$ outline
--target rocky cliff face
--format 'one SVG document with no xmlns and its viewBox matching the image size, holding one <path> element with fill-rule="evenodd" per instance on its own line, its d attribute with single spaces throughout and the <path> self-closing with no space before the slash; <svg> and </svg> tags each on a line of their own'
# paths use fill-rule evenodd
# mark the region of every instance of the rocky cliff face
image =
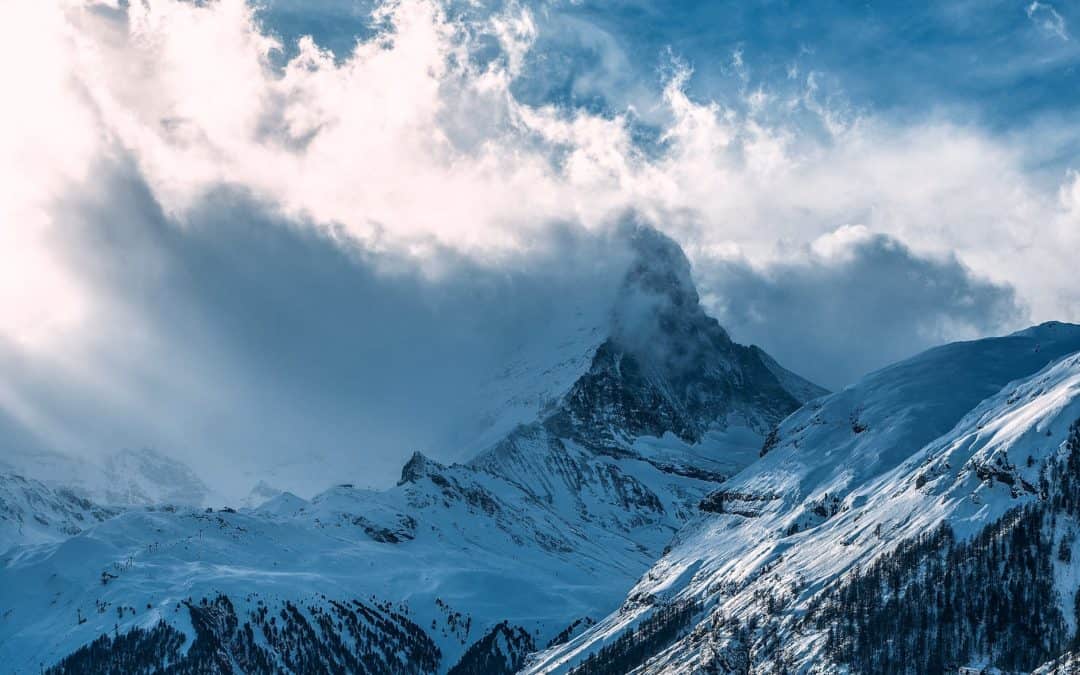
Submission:
<svg viewBox="0 0 1080 675">
<path fill-rule="evenodd" d="M 669 432 L 688 444 L 700 443 L 710 429 L 738 425 L 764 434 L 808 399 L 827 392 L 783 369 L 759 349 L 734 343 L 716 320 L 705 313 L 691 277 L 689 263 L 676 243 L 652 230 L 641 228 L 630 237 L 637 255 L 623 284 L 613 312 L 611 336 L 596 350 L 589 370 L 575 382 L 556 412 L 544 421 L 554 435 L 571 438 L 597 451 L 623 449 L 640 436 L 660 437 Z"/>
<path fill-rule="evenodd" d="M 115 516 L 120 512 L 119 508 L 98 505 L 68 489 L 51 487 L 41 482 L 12 473 L 0 473 L 0 554 L 14 546 L 61 541 L 75 535 L 92 526 Z"/>
</svg>

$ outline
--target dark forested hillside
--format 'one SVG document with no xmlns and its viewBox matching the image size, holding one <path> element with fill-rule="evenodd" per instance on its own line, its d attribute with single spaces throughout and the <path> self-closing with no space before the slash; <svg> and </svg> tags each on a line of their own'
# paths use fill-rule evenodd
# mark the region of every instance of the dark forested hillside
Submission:
<svg viewBox="0 0 1080 675">
<path fill-rule="evenodd" d="M 184 652 L 185 635 L 162 621 L 150 629 L 136 628 L 123 634 L 105 635 L 71 654 L 47 671 L 51 675 L 81 675 L 96 674 L 125 675 L 159 673 L 171 675 L 221 675 L 239 672 L 256 675 L 284 672 L 389 675 L 418 675 L 435 672 L 442 654 L 424 631 L 389 606 L 371 606 L 357 600 L 299 607 L 288 600 L 273 609 L 260 601 L 250 611 L 238 612 L 230 598 L 220 595 L 213 599 L 184 603 L 197 637 Z"/>
<path fill-rule="evenodd" d="M 488 633 L 469 648 L 458 663 L 448 671 L 448 675 L 511 675 L 519 671 L 528 653 L 535 650 L 535 643 L 527 631 L 504 621 L 496 626 Z"/>
<path fill-rule="evenodd" d="M 640 622 L 635 628 L 629 629 L 610 644 L 593 653 L 580 665 L 571 671 L 571 675 L 617 675 L 628 672 L 640 665 L 648 658 L 662 650 L 690 626 L 693 619 L 701 610 L 701 604 L 695 600 L 691 599 L 663 605 L 655 609 L 652 615 Z"/>
<path fill-rule="evenodd" d="M 816 628 L 828 630 L 827 657 L 860 673 L 945 673 L 974 660 L 984 660 L 1007 671 L 1030 671 L 1078 643 L 1060 607 L 1075 613 L 1080 596 L 1059 599 L 1054 583 L 1054 564 L 1071 562 L 1074 535 L 1071 528 L 1080 514 L 1080 419 L 1071 426 L 1063 458 L 1051 460 L 1042 473 L 1039 501 L 1015 509 L 968 541 L 959 541 L 947 525 L 916 539 L 905 542 L 864 569 L 852 571 L 816 600 L 807 618 Z"/>
</svg>

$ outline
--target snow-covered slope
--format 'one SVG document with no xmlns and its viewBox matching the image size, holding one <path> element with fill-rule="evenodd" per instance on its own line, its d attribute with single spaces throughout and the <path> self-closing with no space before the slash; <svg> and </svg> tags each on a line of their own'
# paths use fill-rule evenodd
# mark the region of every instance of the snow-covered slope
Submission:
<svg viewBox="0 0 1080 675">
<path fill-rule="evenodd" d="M 1077 518 L 1074 467 L 1080 463 L 1080 326 L 1046 324 L 1003 338 L 947 345 L 872 374 L 853 387 L 813 402 L 785 420 L 765 444 L 765 456 L 701 502 L 702 515 L 680 532 L 672 547 L 634 587 L 620 609 L 571 642 L 533 657 L 529 672 L 709 672 L 836 672 L 842 664 L 856 672 L 943 672 L 971 662 L 1031 669 L 1064 650 L 1076 630 L 1073 601 L 1079 581 L 1073 562 Z"/>
<path fill-rule="evenodd" d="M 211 499 L 212 493 L 195 471 L 181 461 L 150 449 L 128 450 L 119 451 L 95 461 L 54 452 L 12 453 L 0 460 L 0 469 L 35 479 L 50 486 L 70 490 L 82 497 L 101 504 L 121 506 L 159 504 L 166 503 L 191 506 L 201 506 Z"/>
<path fill-rule="evenodd" d="M 60 541 L 79 533 L 86 528 L 116 515 L 120 509 L 100 506 L 66 489 L 55 489 L 35 480 L 11 473 L 0 473 L 0 553 L 16 545 L 29 545 Z"/>
<path fill-rule="evenodd" d="M 201 506 L 209 499 L 210 491 L 190 467 L 153 450 L 122 450 L 96 462 L 56 453 L 9 454 L 0 463 L 0 551 L 16 546 L 61 541 L 132 506 L 165 505 Z"/>
<path fill-rule="evenodd" d="M 544 416 L 557 406 L 560 399 L 589 368 L 597 348 L 608 337 L 609 329 L 605 311 L 589 307 L 574 306 L 571 301 L 563 316 L 551 323 L 546 334 L 534 334 L 525 342 L 508 347 L 503 367 L 479 388 L 474 397 L 475 410 L 443 444 L 438 456 L 460 461 L 471 459 L 478 449 L 489 447 L 523 424 L 529 424 Z"/>
<path fill-rule="evenodd" d="M 382 492 L 340 485 L 307 501 L 283 492 L 253 510 L 208 512 L 179 508 L 133 508 L 56 546 L 13 550 L 0 560 L 0 659 L 22 673 L 60 662 L 59 672 L 76 672 L 90 663 L 172 665 L 179 672 L 317 672 L 339 668 L 371 672 L 513 672 L 527 653 L 576 635 L 614 606 L 719 483 L 754 460 L 766 432 L 819 390 L 779 366 L 758 349 L 735 344 L 700 307 L 686 258 L 673 242 L 645 228 L 630 236 L 639 257 L 620 291 L 609 332 L 599 341 L 588 331 L 568 349 L 594 344 L 584 361 L 560 361 L 536 381 L 559 386 L 526 424 L 515 421 L 523 409 L 511 401 L 508 431 L 468 462 L 446 466 L 417 453 L 405 464 L 398 486 Z"/>
<path fill-rule="evenodd" d="M 148 449 L 122 451 L 109 456 L 104 463 L 103 479 L 95 491 L 101 493 L 100 501 L 111 504 L 174 504 L 194 506 L 204 505 L 210 496 L 210 490 L 194 471 L 186 464 Z"/>
</svg>

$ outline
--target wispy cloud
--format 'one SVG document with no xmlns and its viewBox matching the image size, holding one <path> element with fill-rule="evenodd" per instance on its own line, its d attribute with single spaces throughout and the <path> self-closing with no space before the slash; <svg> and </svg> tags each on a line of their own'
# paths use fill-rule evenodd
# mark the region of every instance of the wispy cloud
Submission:
<svg viewBox="0 0 1080 675">
<path fill-rule="evenodd" d="M 1033 0 L 1026 8 L 1026 12 L 1029 19 L 1042 30 L 1049 34 L 1066 42 L 1070 40 L 1065 19 L 1051 4 Z"/>
</svg>

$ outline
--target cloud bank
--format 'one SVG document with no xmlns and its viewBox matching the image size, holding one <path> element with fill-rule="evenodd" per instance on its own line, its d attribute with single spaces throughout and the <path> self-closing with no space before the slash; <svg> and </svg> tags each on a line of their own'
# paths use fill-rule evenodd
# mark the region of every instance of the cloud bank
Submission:
<svg viewBox="0 0 1080 675">
<path fill-rule="evenodd" d="M 789 259 L 758 269 L 743 260 L 733 260 L 710 267 L 708 286 L 724 290 L 711 300 L 714 313 L 737 339 L 769 346 L 774 356 L 809 378 L 831 388 L 840 388 L 866 373 L 920 351 L 925 345 L 992 334 L 1003 326 L 1020 325 L 1026 317 L 1011 287 L 975 278 L 955 257 L 934 258 L 917 256 L 902 243 L 883 234 L 871 234 L 865 227 L 844 227 L 817 240 Z"/>
<path fill-rule="evenodd" d="M 0 355 L 5 373 L 0 406 L 23 447 L 38 445 L 91 456 L 123 446 L 154 445 L 220 472 L 319 457 L 324 473 L 299 478 L 314 486 L 345 467 L 384 483 L 413 449 L 449 447 L 474 401 L 465 395 L 517 351 L 601 321 L 626 261 L 617 228 L 628 212 L 677 239 L 688 252 L 704 294 L 737 338 L 758 342 L 796 370 L 836 387 L 875 366 L 942 340 L 1008 330 L 1029 319 L 1080 319 L 1080 291 L 1070 280 L 1074 252 L 1080 249 L 1080 177 L 1046 160 L 1075 134 L 1070 127 L 1040 125 L 1000 135 L 933 108 L 917 119 L 881 116 L 825 94 L 826 74 L 791 69 L 782 84 L 758 78 L 735 44 L 717 57 L 733 85 L 725 95 L 702 99 L 691 92 L 710 66 L 661 49 L 650 81 L 641 83 L 624 39 L 557 6 L 505 4 L 487 12 L 424 0 L 389 1 L 357 16 L 356 41 L 336 35 L 332 51 L 312 37 L 280 38 L 271 17 L 240 0 L 99 2 L 66 0 L 57 3 L 17 2 L 0 26 L 0 71 L 19 93 L 0 118 Z M 575 26 L 555 52 L 543 30 L 553 24 Z M 318 6 L 302 15 L 318 24 Z"/>
</svg>

